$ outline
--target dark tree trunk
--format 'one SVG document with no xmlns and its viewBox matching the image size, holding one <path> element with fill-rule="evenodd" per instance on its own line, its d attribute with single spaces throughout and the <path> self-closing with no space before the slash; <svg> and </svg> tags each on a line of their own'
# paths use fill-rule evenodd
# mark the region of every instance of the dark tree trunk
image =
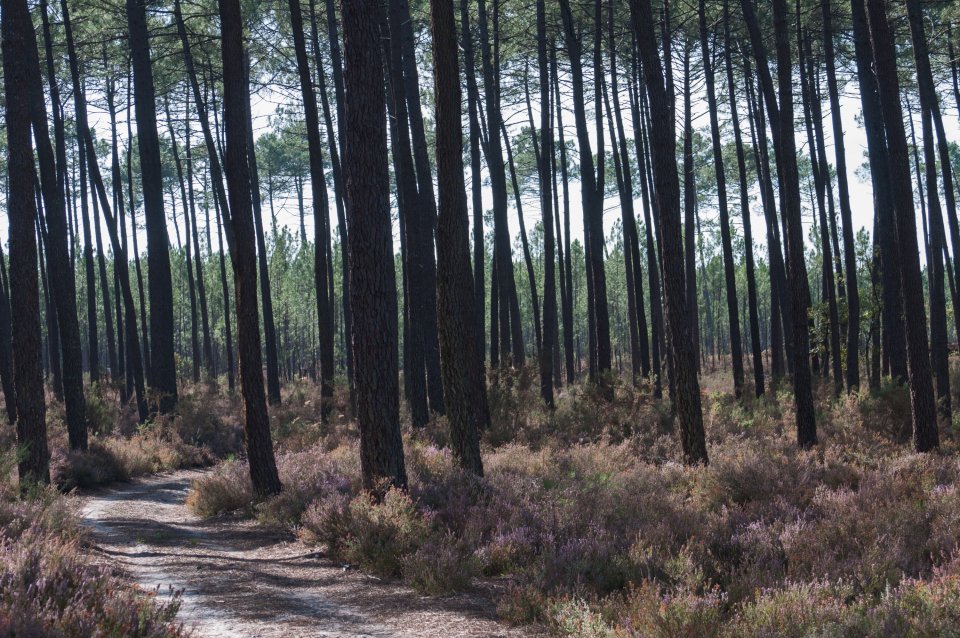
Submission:
<svg viewBox="0 0 960 638">
<path fill-rule="evenodd" d="M 919 255 L 915 239 L 917 235 L 903 114 L 900 104 L 900 92 L 894 44 L 888 21 L 886 0 L 867 0 L 867 12 L 871 47 L 887 143 L 887 156 L 895 216 L 895 225 L 900 261 L 900 275 L 903 306 L 911 310 L 905 314 L 906 337 L 914 448 L 919 452 L 929 451 L 940 446 L 932 384 Z"/>
<path fill-rule="evenodd" d="M 565 364 L 568 384 L 572 384 L 575 378 L 574 359 L 574 330 L 573 309 L 574 305 L 572 261 L 570 246 L 570 226 L 569 193 L 566 147 L 562 114 L 562 105 L 556 60 L 555 47 L 552 47 L 550 56 L 551 76 L 557 120 L 560 171 L 563 191 L 563 217 L 564 257 L 564 276 L 560 286 L 565 289 L 565 299 L 561 313 L 564 327 L 564 342 Z M 558 219 L 558 233 L 560 224 Z"/>
<path fill-rule="evenodd" d="M 950 148 L 946 138 L 941 109 L 930 65 L 928 44 L 923 22 L 924 18 L 920 4 L 914 0 L 910 0 L 907 4 L 912 36 L 921 108 L 929 112 L 936 135 L 936 143 L 940 161 L 944 199 L 953 247 L 960 247 L 960 223 L 957 215 L 955 186 Z M 954 249 L 954 269 L 960 272 L 960 251 Z M 955 327 L 960 340 L 960 312 L 954 312 Z M 954 71 L 954 88 L 957 89 L 955 69 L 955 60 L 952 55 L 952 42 L 949 48 L 951 64 Z M 958 297 L 953 295 L 954 307 L 958 306 Z M 925 144 L 927 136 L 924 132 Z"/>
<path fill-rule="evenodd" d="M 281 489 L 273 452 L 263 380 L 257 296 L 256 241 L 252 215 L 248 139 L 245 103 L 249 93 L 244 67 L 243 26 L 239 0 L 223 0 L 218 4 L 221 23 L 224 99 L 224 120 L 226 131 L 226 153 L 224 157 L 230 200 L 230 215 L 227 228 L 227 237 L 233 265 L 237 308 L 241 390 L 244 405 L 245 439 L 251 479 L 255 495 L 265 497 L 278 493 Z"/>
<path fill-rule="evenodd" d="M 834 248 L 831 242 L 830 225 L 828 221 L 825 200 L 826 191 L 830 189 L 829 178 L 829 168 L 826 163 L 826 157 L 822 143 L 822 135 L 814 135 L 814 119 L 821 117 L 818 98 L 812 89 L 813 75 L 813 66 L 809 56 L 809 42 L 804 41 L 798 16 L 797 25 L 798 51 L 802 101 L 812 170 L 815 186 L 822 255 L 822 268 L 823 282 L 828 308 L 828 338 L 824 348 L 832 363 L 834 394 L 839 397 L 843 389 L 840 324 L 837 296 L 837 288 L 834 271 L 835 257 Z M 828 376 L 828 366 L 824 364 L 824 377 Z"/>
<path fill-rule="evenodd" d="M 55 79 L 51 84 L 51 99 L 53 103 L 56 146 L 56 160 L 50 142 L 39 60 L 33 53 L 36 49 L 35 35 L 23 34 L 33 41 L 33 46 L 26 48 L 28 69 L 30 106 L 46 216 L 46 227 L 49 240 L 47 251 L 51 287 L 55 296 L 62 354 L 63 392 L 70 449 L 87 449 L 86 407 L 83 386 L 82 349 L 77 310 L 73 257 L 65 201 L 66 173 L 66 157 L 62 115 L 59 109 L 59 95 Z M 46 16 L 46 5 L 41 12 L 44 19 L 48 78 L 55 78 L 52 48 Z"/>
<path fill-rule="evenodd" d="M 134 192 L 133 155 L 132 117 L 127 116 L 127 141 L 128 139 L 126 168 L 131 217 L 131 231 L 134 262 L 138 291 L 139 310 L 142 330 L 140 337 L 144 370 L 145 374 L 149 374 L 150 367 L 150 352 L 148 336 L 148 327 L 145 298 L 145 289 L 141 266 L 136 218 L 136 202 Z M 133 111 L 132 103 L 133 95 L 132 67 L 128 71 L 127 112 L 130 115 Z"/>
<path fill-rule="evenodd" d="M 718 196 L 718 205 L 727 307 L 731 357 L 735 397 L 741 398 L 744 380 L 743 357 L 735 270 L 726 189 L 726 181 L 714 79 L 706 19 L 706 0 L 700 0 L 698 13 L 699 17 L 701 47 L 710 122 L 713 154 Z"/>
<path fill-rule="evenodd" d="M 525 356 L 518 298 L 513 268 L 512 251 L 507 218 L 507 182 L 500 137 L 497 133 L 501 127 L 500 97 L 499 80 L 494 68 L 494 59 L 489 32 L 486 0 L 478 0 L 478 21 L 481 50 L 482 72 L 487 114 L 487 130 L 491 133 L 487 136 L 486 155 L 493 199 L 494 235 L 494 253 L 498 268 L 498 290 L 501 313 L 509 313 L 509 331 L 501 336 L 508 339 L 512 345 L 512 365 L 519 367 L 523 365 Z"/>
<path fill-rule="evenodd" d="M 824 56 L 831 112 L 833 136 L 836 158 L 836 167 L 840 213 L 842 225 L 847 308 L 846 371 L 846 383 L 848 391 L 856 391 L 860 383 L 859 360 L 860 334 L 860 307 L 854 234 L 847 171 L 845 146 L 841 115 L 841 107 L 835 66 L 834 33 L 831 0 L 821 0 L 821 8 L 823 16 Z"/>
<path fill-rule="evenodd" d="M 469 223 L 464 176 L 461 113 L 461 93 L 459 81 L 457 39 L 452 1 L 432 0 L 431 5 L 436 111 L 437 165 L 440 202 L 437 221 L 438 297 L 437 311 L 445 403 L 450 426 L 451 446 L 455 458 L 461 467 L 478 475 L 483 472 L 479 443 L 479 432 L 489 420 L 482 360 L 478 348 L 477 325 L 473 318 L 473 295 L 469 253 Z"/>
<path fill-rule="evenodd" d="M 561 0 L 560 7 L 563 20 L 566 47 L 570 58 L 574 111 L 580 159 L 581 196 L 584 221 L 585 251 L 588 268 L 588 311 L 593 324 L 590 334 L 590 347 L 591 359 L 596 361 L 596 376 L 594 380 L 608 397 L 613 397 L 608 378 L 611 367 L 611 348 L 604 259 L 603 200 L 603 170 L 604 156 L 603 145 L 601 91 L 597 91 L 594 99 L 596 107 L 598 158 L 595 166 L 589 135 L 582 65 L 582 44 L 573 21 L 573 17 L 568 0 Z M 594 68 L 596 87 L 600 88 L 603 71 L 600 55 L 601 9 L 598 1 L 595 6 L 595 35 Z"/>
<path fill-rule="evenodd" d="M 348 236 L 351 273 L 351 304 L 355 320 L 353 345 L 357 390 L 357 416 L 361 434 L 361 466 L 364 488 L 378 493 L 389 485 L 406 488 L 406 476 L 399 422 L 397 310 L 396 282 L 394 268 L 385 121 L 384 71 L 381 63 L 380 26 L 383 21 L 381 4 L 373 0 L 353 0 L 342 4 L 345 63 L 345 121 L 344 148 L 348 149 L 345 163 L 347 216 L 350 232 Z"/>
<path fill-rule="evenodd" d="M 4 395 L 4 405 L 8 422 L 13 425 L 17 422 L 16 400 L 13 365 L 12 340 L 12 330 L 10 300 L 10 293 L 6 277 L 1 277 L 0 282 L 0 381 Z M 0 263 L 6 260 L 0 251 Z"/>
<path fill-rule="evenodd" d="M 792 70 L 786 0 L 773 0 L 779 93 L 779 106 L 770 74 L 765 50 L 751 0 L 741 2 L 760 76 L 762 93 L 766 102 L 774 138 L 781 187 L 782 209 L 786 231 L 789 288 L 792 303 L 793 379 L 798 445 L 808 447 L 817 443 L 815 410 L 813 404 L 811 372 L 809 362 L 809 336 L 808 313 L 810 295 L 805 262 L 799 179 L 794 131 Z"/>
<path fill-rule="evenodd" d="M 122 249 L 125 256 L 126 242 L 124 222 L 124 198 L 120 173 L 115 99 L 116 93 L 116 84 L 111 76 L 106 83 L 106 96 L 111 132 L 111 162 L 112 198 L 113 210 L 117 212 L 119 220 L 120 235 L 123 239 Z M 126 404 L 133 389 L 133 380 L 130 368 L 127 364 L 127 340 L 125 336 L 126 326 L 124 321 L 121 282 L 119 276 L 119 268 L 116 263 L 113 269 L 115 294 L 114 298 L 117 323 L 117 361 L 118 367 L 117 376 L 124 379 L 120 387 L 120 396 L 122 404 Z M 117 260 L 117 251 L 114 251 L 114 259 Z M 104 57 L 106 60 L 106 49 L 104 49 Z"/>
<path fill-rule="evenodd" d="M 108 196 L 100 172 L 99 165 L 96 159 L 92 135 L 89 127 L 79 131 L 81 143 L 86 147 L 88 164 L 95 197 L 99 196 L 100 205 L 104 214 L 115 255 L 115 266 L 119 271 L 121 283 L 121 293 L 124 299 L 127 328 L 127 340 L 136 345 L 136 327 L 135 310 L 132 293 L 129 283 L 128 261 L 125 250 L 120 241 L 116 220 L 110 210 Z M 128 363 L 130 367 L 135 391 L 140 422 L 145 422 L 148 417 L 148 409 L 142 364 L 139 351 L 134 345 L 128 354 Z"/>
<path fill-rule="evenodd" d="M 79 138 L 77 142 L 79 148 L 78 153 L 79 159 L 80 205 L 83 236 L 83 258 L 85 271 L 87 323 L 87 366 L 91 383 L 98 383 L 100 379 L 99 362 L 100 354 L 96 299 L 96 281 L 89 210 L 88 193 L 88 185 L 85 152 Z M 75 99 L 80 92 L 76 85 L 74 89 Z M 86 124 L 78 123 L 78 128 Z M 78 114 L 78 120 L 82 117 Z"/>
<path fill-rule="evenodd" d="M 434 232 L 437 221 L 437 209 L 422 110 L 411 14 L 408 0 L 393 0 L 389 3 L 392 19 L 398 18 L 398 29 L 396 33 L 399 37 L 404 94 L 406 99 L 418 196 L 423 215 L 420 232 L 424 252 L 420 257 L 423 263 L 425 280 L 423 306 L 423 321 L 424 361 L 426 369 L 428 397 L 431 411 L 440 414 L 445 414 L 436 310 L 437 266 L 434 253 Z"/>
<path fill-rule="evenodd" d="M 404 267 L 404 374 L 405 392 L 410 408 L 414 427 L 423 427 L 429 420 L 428 392 L 426 370 L 427 316 L 431 311 L 428 302 L 428 288 L 431 284 L 427 252 L 433 250 L 428 206 L 419 193 L 412 153 L 406 95 L 404 89 L 400 29 L 400 19 L 395 2 L 390 2 L 390 21 L 384 27 L 384 55 L 388 70 L 387 82 L 391 112 L 391 138 L 402 240 L 401 251 Z M 431 242 L 425 241 L 430 236 Z"/>
<path fill-rule="evenodd" d="M 467 90 L 467 107 L 469 126 L 469 140 L 471 187 L 471 202 L 473 217 L 472 233 L 473 247 L 473 277 L 475 304 L 475 314 L 474 321 L 479 328 L 477 337 L 482 364 L 485 360 L 485 314 L 486 306 L 485 273 L 486 252 L 484 226 L 484 211 L 482 198 L 481 149 L 481 134 L 478 113 L 480 106 L 480 100 L 475 71 L 475 56 L 473 38 L 470 27 L 470 0 L 460 0 L 461 34 L 461 46 L 463 53 L 465 79 Z"/>
<path fill-rule="evenodd" d="M 753 247 L 751 215 L 745 157 L 741 133 L 732 60 L 732 42 L 730 32 L 729 0 L 724 0 L 724 40 L 726 73 L 738 168 L 740 205 L 744 239 L 750 338 L 753 360 L 755 395 L 759 397 L 764 393 L 764 375 L 762 349 L 759 326 L 758 305 Z"/>
<path fill-rule="evenodd" d="M 234 353 L 230 307 L 230 299 L 226 268 L 225 257 L 226 252 L 223 240 L 223 230 L 227 222 L 225 218 L 226 209 L 220 202 L 218 195 L 214 192 L 214 201 L 216 216 L 218 239 L 218 251 L 220 276 L 223 300 L 225 342 L 224 346 L 226 355 L 228 390 L 233 393 L 235 386 L 235 376 Z"/>
<path fill-rule="evenodd" d="M 190 325 L 192 376 L 193 382 L 198 383 L 200 379 L 201 355 L 199 340 L 196 291 L 193 273 L 193 260 L 190 230 L 191 226 L 190 209 L 176 137 L 169 107 L 169 101 L 165 96 L 164 106 L 171 143 L 171 152 L 173 156 L 179 185 L 184 217 L 185 239 L 185 259 L 190 309 Z M 189 139 L 186 144 L 189 148 Z"/>
<path fill-rule="evenodd" d="M 269 405 L 279 405 L 281 401 L 277 336 L 264 230 L 263 228 L 258 166 L 255 152 L 249 91 L 245 91 L 243 95 L 244 121 L 246 128 L 248 162 L 254 227 L 257 249 L 258 277 L 264 328 L 264 351 L 266 362 L 267 398 Z M 323 220 L 325 256 L 328 244 L 326 231 L 329 223 L 328 215 Z M 249 58 L 244 59 L 245 86 L 249 86 Z M 330 350 L 332 359 L 333 326 L 331 321 L 329 330 L 325 335 L 330 343 Z M 320 207 L 326 209 L 325 181 L 321 181 L 324 189 Z"/>
<path fill-rule="evenodd" d="M 85 90 L 81 80 L 70 15 L 65 0 L 61 0 L 61 4 L 74 97 L 76 123 L 78 138 L 80 164 L 81 206 L 85 248 L 84 252 L 86 269 L 88 320 L 89 348 L 88 358 L 91 382 L 97 382 L 99 378 L 99 349 L 95 275 L 90 231 L 91 223 L 87 197 L 88 179 L 87 181 L 86 152 L 82 137 L 88 126 L 87 120 Z M 95 200 L 94 203 L 93 225 L 95 230 L 99 260 L 100 282 L 104 301 L 105 317 L 105 328 L 108 340 L 108 355 L 114 376 L 116 372 L 116 359 L 115 344 L 112 332 L 112 315 L 109 309 L 109 290 L 102 248 L 102 241 Z"/>
<path fill-rule="evenodd" d="M 330 411 L 333 392 L 334 364 L 333 318 L 332 314 L 334 300 L 329 296 L 326 265 L 326 252 L 327 240 L 324 230 L 328 223 L 329 212 L 324 173 L 317 103 L 311 79 L 311 73 L 307 56 L 302 17 L 299 0 L 290 0 L 289 5 L 297 64 L 305 115 L 311 178 L 311 186 L 315 224 L 315 283 L 319 324 L 321 393 L 323 398 L 322 418 L 326 419 Z"/>
<path fill-rule="evenodd" d="M 644 213 L 651 322 L 651 347 L 653 378 L 653 396 L 659 399 L 662 395 L 664 313 L 661 298 L 661 270 L 654 235 L 657 230 L 651 216 L 651 204 L 655 198 L 651 184 L 646 160 L 648 156 L 644 132 L 646 125 L 640 111 L 639 78 L 634 92 L 634 98 L 631 105 L 634 130 L 638 132 L 634 135 L 638 167 L 640 174 L 641 197 Z M 695 322 L 697 317 L 692 316 L 690 321 Z"/>
<path fill-rule="evenodd" d="M 36 44 L 32 21 L 25 0 L 3 0 L 0 9 L 2 13 L 2 50 L 6 104 L 8 178 L 7 213 L 9 224 L 11 314 L 17 318 L 12 327 L 17 443 L 22 452 L 18 455 L 18 471 L 21 488 L 26 489 L 32 484 L 49 482 L 49 454 L 46 431 L 46 412 L 42 363 L 42 347 L 35 225 L 37 218 L 34 196 L 34 162 L 31 139 L 31 108 L 29 94 L 22 89 L 29 84 L 31 73 L 39 79 L 39 64 L 29 64 L 35 60 Z"/>
<path fill-rule="evenodd" d="M 884 369 L 888 369 L 892 377 L 901 382 L 907 378 L 907 361 L 904 316 L 900 275 L 900 258 L 896 240 L 895 217 L 889 165 L 886 159 L 888 153 L 886 136 L 876 76 L 871 63 L 872 58 L 870 39 L 864 0 L 852 0 L 851 5 L 857 67 L 863 118 L 867 141 L 880 253 L 880 272 L 882 295 L 882 334 Z"/>
<path fill-rule="evenodd" d="M 538 361 L 541 353 L 541 343 L 540 304 L 536 286 L 536 280 L 524 218 L 521 193 L 511 144 L 505 125 L 501 125 L 501 130 L 503 137 L 515 200 L 521 243 L 521 247 L 526 268 L 531 300 L 535 331 L 535 343 Z M 534 147 L 537 143 L 535 129 L 531 129 L 534 136 Z"/>
<path fill-rule="evenodd" d="M 706 463 L 708 459 L 703 425 L 696 356 L 691 339 L 685 287 L 681 230 L 679 182 L 675 157 L 674 125 L 665 88 L 659 57 L 656 50 L 652 10 L 650 0 L 630 0 L 633 27 L 636 34 L 653 124 L 650 131 L 655 183 L 654 192 L 659 204 L 666 305 L 672 344 L 671 355 L 674 360 L 677 392 L 673 397 L 679 418 L 681 443 L 687 463 Z"/>
<path fill-rule="evenodd" d="M 639 251 L 639 239 L 634 209 L 633 172 L 630 164 L 619 96 L 613 15 L 611 10 L 609 26 L 610 72 L 613 109 L 607 103 L 607 119 L 611 137 L 611 144 L 620 197 L 623 228 L 623 239 L 628 309 L 628 315 L 631 350 L 632 377 L 635 384 L 641 376 L 648 378 L 650 373 L 650 363 L 646 316 L 644 309 L 643 274 Z"/>
<path fill-rule="evenodd" d="M 346 368 L 351 412 L 355 411 L 355 387 L 353 371 L 353 354 L 350 345 L 352 341 L 352 315 L 349 302 L 350 288 L 347 240 L 348 233 L 345 214 L 344 195 L 344 178 L 342 174 L 342 161 L 339 153 L 342 143 L 342 136 L 338 138 L 339 144 L 333 139 L 336 135 L 327 93 L 321 55 L 314 2 L 310 2 L 314 57 L 317 61 L 318 91 L 320 95 L 330 147 L 341 255 L 341 288 Z M 343 106 L 342 61 L 339 46 L 337 25 L 332 0 L 327 0 L 329 42 L 339 121 L 343 119 Z M 330 301 L 332 306 L 334 302 L 332 295 Z"/>
<path fill-rule="evenodd" d="M 927 256 L 929 283 L 930 327 L 930 352 L 935 384 L 938 413 L 945 424 L 950 425 L 952 416 L 949 371 L 949 348 L 947 334 L 947 325 L 943 252 L 945 245 L 945 234 L 937 180 L 936 155 L 931 111 L 922 94 L 921 99 L 925 176 L 927 187 L 927 211 L 929 222 L 930 249 Z M 912 127 L 912 113 L 908 113 Z M 918 50 L 915 45 L 915 56 Z"/>
<path fill-rule="evenodd" d="M 691 334 L 698 361 L 700 360 L 699 345 L 700 341 L 697 298 L 696 261 L 696 242 L 695 221 L 697 200 L 696 187 L 696 175 L 693 152 L 693 138 L 691 92 L 692 79 L 690 69 L 691 47 L 685 43 L 684 52 L 684 126 L 683 161 L 684 178 L 683 182 L 684 194 L 684 228 L 685 284 L 686 296 L 691 323 Z"/>
<path fill-rule="evenodd" d="M 540 126 L 541 146 L 539 160 L 539 174 L 541 189 L 541 204 L 544 242 L 543 263 L 544 270 L 543 321 L 540 361 L 541 396 L 548 406 L 554 406 L 554 346 L 556 341 L 557 309 L 555 273 L 556 268 L 553 197 L 552 187 L 551 160 L 553 156 L 553 139 L 551 98 L 552 92 L 547 53 L 546 9 L 544 0 L 537 0 L 537 20 L 538 62 L 541 111 Z"/>
<path fill-rule="evenodd" d="M 177 401 L 177 389 L 173 331 L 174 323 L 172 283 L 162 184 L 162 171 L 155 110 L 156 104 L 153 75 L 151 64 L 145 0 L 126 0 L 126 6 L 133 73 L 135 111 L 145 218 L 147 231 L 147 248 L 150 306 L 150 366 L 147 383 L 158 393 L 158 409 L 162 414 L 173 410 Z"/>
<path fill-rule="evenodd" d="M 196 201 L 195 201 L 191 134 L 190 121 L 190 97 L 188 92 L 186 96 L 185 112 L 186 130 L 186 165 L 188 194 L 190 215 L 190 224 L 188 231 L 193 242 L 193 258 L 201 319 L 203 356 L 207 378 L 212 380 L 216 375 L 216 368 L 214 360 L 205 282 L 203 263 L 199 238 Z"/>
</svg>

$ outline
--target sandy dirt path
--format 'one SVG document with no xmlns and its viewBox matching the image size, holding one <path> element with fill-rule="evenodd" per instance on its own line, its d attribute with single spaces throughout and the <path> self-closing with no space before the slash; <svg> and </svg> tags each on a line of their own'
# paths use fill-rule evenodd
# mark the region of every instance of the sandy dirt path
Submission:
<svg viewBox="0 0 960 638">
<path fill-rule="evenodd" d="M 94 554 L 124 570 L 144 589 L 183 590 L 179 619 L 199 637 L 287 638 L 292 637 L 508 637 L 533 636 L 534 632 L 504 626 L 496 621 L 493 604 L 484 596 L 469 593 L 443 599 L 422 597 L 402 585 L 380 581 L 354 570 L 345 570 L 318 551 L 286 536 L 265 530 L 251 521 L 226 518 L 203 520 L 190 513 L 184 503 L 191 482 L 203 473 L 191 470 L 147 478 L 83 495 L 82 519 L 91 530 Z"/>
</svg>

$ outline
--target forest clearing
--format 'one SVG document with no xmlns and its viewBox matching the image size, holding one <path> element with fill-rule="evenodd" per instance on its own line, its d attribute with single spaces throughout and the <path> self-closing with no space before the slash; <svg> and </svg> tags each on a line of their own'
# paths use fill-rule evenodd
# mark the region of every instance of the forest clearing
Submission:
<svg viewBox="0 0 960 638">
<path fill-rule="evenodd" d="M 291 0 L 285 3 L 231 0 L 0 0 L 3 88 L 0 175 L 0 394 L 0 637 L 366 636 L 799 637 L 960 636 L 960 357 L 960 188 L 960 4 L 935 0 Z"/>
</svg>

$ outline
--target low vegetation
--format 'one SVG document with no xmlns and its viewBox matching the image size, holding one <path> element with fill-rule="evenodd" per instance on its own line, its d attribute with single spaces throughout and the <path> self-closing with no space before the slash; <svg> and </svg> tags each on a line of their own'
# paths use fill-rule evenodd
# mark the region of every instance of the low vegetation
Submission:
<svg viewBox="0 0 960 638">
<path fill-rule="evenodd" d="M 101 385 L 94 387 L 87 397 L 87 415 L 90 431 L 89 450 L 69 450 L 61 403 L 50 403 L 49 432 L 52 455 L 51 470 L 53 483 L 63 491 L 79 488 L 91 488 L 162 471 L 207 465 L 236 453 L 242 449 L 242 428 L 237 399 L 210 390 L 204 386 L 195 386 L 183 394 L 176 413 L 161 416 L 145 424 L 138 424 L 130 410 L 122 410 L 110 388 Z"/>
<path fill-rule="evenodd" d="M 255 504 L 244 464 L 229 461 L 195 483 L 188 503 L 200 515 L 240 510 L 268 525 L 291 529 L 306 542 L 324 547 L 331 557 L 382 577 L 401 578 L 423 594 L 446 595 L 480 582 L 498 583 L 500 616 L 513 623 L 544 622 L 561 636 L 667 636 L 950 635 L 960 623 L 960 469 L 953 432 L 947 429 L 941 453 L 914 454 L 896 437 L 909 423 L 909 401 L 904 388 L 893 386 L 836 401 L 818 397 L 822 444 L 804 451 L 795 445 L 791 398 L 785 393 L 739 403 L 721 392 L 707 398 L 706 419 L 712 461 L 708 467 L 684 467 L 675 436 L 667 430 L 669 407 L 650 401 L 648 391 L 619 386 L 615 402 L 606 405 L 580 386 L 564 390 L 553 413 L 538 408 L 533 374 L 523 373 L 492 387 L 493 424 L 485 436 L 485 476 L 480 480 L 457 469 L 446 447 L 442 417 L 421 430 L 404 429 L 410 493 L 391 490 L 380 503 L 361 492 L 356 431 L 345 417 L 326 427 L 310 420 L 315 406 L 303 395 L 274 417 L 275 431 L 283 432 L 278 459 L 284 493 Z"/>
<path fill-rule="evenodd" d="M 75 502 L 52 489 L 47 488 L 25 495 L 19 494 L 16 487 L 15 456 L 8 454 L 0 459 L 0 592 L 0 636 L 33 637 L 94 637 L 177 638 L 189 635 L 175 619 L 179 606 L 178 592 L 145 591 L 131 586 L 126 579 L 112 568 L 94 562 L 85 547 L 86 535 L 77 518 Z"/>
</svg>

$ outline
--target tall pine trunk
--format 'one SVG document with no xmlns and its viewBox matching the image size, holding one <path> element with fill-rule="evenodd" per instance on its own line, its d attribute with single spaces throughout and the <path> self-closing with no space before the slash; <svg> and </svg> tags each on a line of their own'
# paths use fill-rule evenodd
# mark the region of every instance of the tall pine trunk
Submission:
<svg viewBox="0 0 960 638">
<path fill-rule="evenodd" d="M 237 308 L 241 390 L 244 406 L 245 442 L 254 494 L 262 498 L 278 493 L 281 488 L 274 457 L 263 381 L 257 296 L 256 245 L 251 198 L 251 185 L 248 161 L 249 155 L 245 102 L 249 93 L 244 66 L 243 28 L 239 0 L 223 0 L 218 4 L 221 22 L 224 99 L 224 120 L 226 131 L 226 152 L 224 158 L 230 201 L 230 216 L 228 220 L 227 235 L 233 265 Z"/>
<path fill-rule="evenodd" d="M 481 476 L 483 471 L 478 435 L 489 419 L 482 361 L 475 332 L 479 329 L 473 318 L 473 295 L 469 253 L 469 224 L 464 176 L 458 55 L 453 3 L 447 0 L 432 0 L 431 4 L 436 110 L 436 152 L 440 203 L 437 222 L 437 253 L 438 267 L 437 290 L 437 310 L 445 404 L 450 425 L 451 446 L 455 460 L 466 470 Z"/>
<path fill-rule="evenodd" d="M 351 274 L 351 306 L 355 320 L 353 345 L 357 390 L 357 416 L 361 437 L 361 468 L 364 488 L 377 493 L 389 485 L 405 488 L 406 479 L 399 419 L 397 299 L 394 266 L 385 120 L 384 70 L 381 62 L 380 31 L 383 9 L 376 0 L 352 0 L 342 4 L 345 64 L 345 132 L 344 136 L 347 216 L 350 232 L 348 236 Z"/>
<path fill-rule="evenodd" d="M 177 401 L 177 390 L 173 332 L 174 324 L 172 279 L 169 258 L 169 245 L 164 207 L 161 160 L 155 108 L 156 102 L 148 32 L 145 0 L 126 0 L 126 8 L 133 73 L 134 100 L 144 208 L 147 233 L 147 249 L 150 307 L 150 363 L 148 382 L 158 396 L 158 409 L 161 414 L 173 411 Z"/>
<path fill-rule="evenodd" d="M 903 114 L 900 103 L 900 92 L 894 44 L 887 15 L 887 4 L 885 0 L 867 0 L 867 19 L 869 27 L 870 41 L 887 144 L 887 160 L 892 189 L 895 218 L 895 227 L 900 260 L 900 276 L 903 306 L 911 310 L 905 313 L 906 338 L 914 447 L 920 453 L 939 447 L 939 440 L 930 366 L 922 281 L 916 238 L 917 232 Z"/>
<path fill-rule="evenodd" d="M 37 211 L 34 198 L 34 159 L 31 140 L 31 107 L 28 93 L 23 90 L 28 84 L 31 73 L 39 77 L 39 65 L 28 63 L 35 59 L 36 47 L 35 35 L 26 0 L 4 0 L 0 5 L 5 96 L 5 122 L 7 126 L 7 162 L 8 174 L 7 211 L 9 222 L 10 270 L 9 277 L 12 316 L 17 318 L 12 327 L 17 443 L 21 451 L 18 457 L 18 471 L 21 490 L 37 483 L 49 483 L 49 454 L 46 431 L 46 409 L 43 377 L 36 233 Z"/>
</svg>

